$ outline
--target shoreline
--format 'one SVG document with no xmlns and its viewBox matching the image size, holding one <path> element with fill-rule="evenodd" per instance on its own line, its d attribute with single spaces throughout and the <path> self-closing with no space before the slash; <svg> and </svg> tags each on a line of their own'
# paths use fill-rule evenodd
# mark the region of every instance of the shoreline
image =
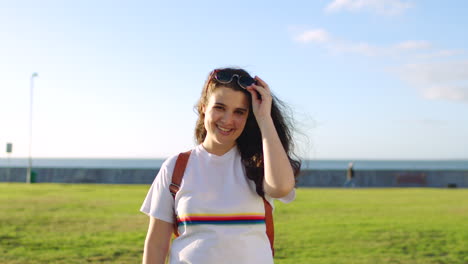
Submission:
<svg viewBox="0 0 468 264">
<path fill-rule="evenodd" d="M 362 170 L 356 169 L 354 180 L 356 187 L 432 187 L 439 188 L 451 186 L 463 188 L 468 188 L 468 170 L 406 170 L 402 169 L 386 170 Z M 41 168 L 33 167 L 34 176 L 32 182 L 40 183 L 44 182 L 59 183 L 94 183 L 117 184 L 151 184 L 160 169 L 156 169 L 140 168 L 135 169 L 129 168 Z M 297 187 L 342 187 L 346 179 L 346 169 L 303 169 L 298 179 Z M 0 182 L 25 182 L 27 168 L 22 167 L 20 168 L 0 168 Z"/>
</svg>

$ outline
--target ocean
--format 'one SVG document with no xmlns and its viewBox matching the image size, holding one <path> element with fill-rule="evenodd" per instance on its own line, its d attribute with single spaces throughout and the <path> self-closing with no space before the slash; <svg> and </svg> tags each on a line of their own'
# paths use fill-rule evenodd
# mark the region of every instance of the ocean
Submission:
<svg viewBox="0 0 468 264">
<path fill-rule="evenodd" d="M 353 161 L 355 170 L 468 170 L 468 160 L 304 160 L 302 169 L 335 170 L 346 169 L 350 161 Z M 33 167 L 40 168 L 93 168 L 148 169 L 159 169 L 164 161 L 163 159 L 101 159 L 79 158 L 35 158 L 33 161 Z M 28 158 L 12 158 L 0 157 L 0 167 L 28 167 Z"/>
</svg>

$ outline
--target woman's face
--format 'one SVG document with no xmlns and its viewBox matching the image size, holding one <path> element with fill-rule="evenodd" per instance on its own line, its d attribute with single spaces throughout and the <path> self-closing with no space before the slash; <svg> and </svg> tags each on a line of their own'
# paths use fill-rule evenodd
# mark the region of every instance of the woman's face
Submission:
<svg viewBox="0 0 468 264">
<path fill-rule="evenodd" d="M 224 87 L 220 87 L 215 89 L 209 98 L 207 104 L 203 109 L 205 116 L 204 123 L 207 134 L 203 144 L 206 150 L 214 154 L 221 155 L 227 152 L 236 144 L 236 140 L 241 134 L 245 126 L 249 111 L 249 104 L 247 95 L 240 91 L 236 91 L 230 88 Z"/>
</svg>

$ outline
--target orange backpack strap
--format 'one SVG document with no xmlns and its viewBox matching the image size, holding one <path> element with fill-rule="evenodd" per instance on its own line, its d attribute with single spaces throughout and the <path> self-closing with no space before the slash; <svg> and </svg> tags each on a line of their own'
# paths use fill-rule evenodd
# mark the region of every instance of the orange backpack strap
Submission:
<svg viewBox="0 0 468 264">
<path fill-rule="evenodd" d="M 169 189 L 174 199 L 176 195 L 180 188 L 181 183 L 191 152 L 192 151 L 188 151 L 186 152 L 180 153 L 176 161 L 176 162 L 172 177 L 172 181 L 169 187 Z M 174 208 L 174 227 L 173 231 L 175 236 L 178 237 L 179 235 L 178 229 L 177 216 L 175 212 L 175 206 Z"/>
<path fill-rule="evenodd" d="M 274 230 L 273 213 L 273 209 L 270 203 L 264 198 L 263 199 L 265 210 L 265 216 L 266 232 L 268 239 L 269 239 L 272 252 L 272 253 L 274 257 Z"/>
</svg>

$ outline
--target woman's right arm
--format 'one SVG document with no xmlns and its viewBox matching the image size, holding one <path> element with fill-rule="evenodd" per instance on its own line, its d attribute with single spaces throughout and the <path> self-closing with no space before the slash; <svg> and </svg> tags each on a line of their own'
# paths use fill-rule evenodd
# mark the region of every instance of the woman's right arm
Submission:
<svg viewBox="0 0 468 264">
<path fill-rule="evenodd" d="M 160 220 L 150 216 L 149 226 L 145 242 L 144 249 L 143 260 L 142 264 L 164 264 L 169 250 L 170 241 L 173 229 L 173 224 Z"/>
</svg>

